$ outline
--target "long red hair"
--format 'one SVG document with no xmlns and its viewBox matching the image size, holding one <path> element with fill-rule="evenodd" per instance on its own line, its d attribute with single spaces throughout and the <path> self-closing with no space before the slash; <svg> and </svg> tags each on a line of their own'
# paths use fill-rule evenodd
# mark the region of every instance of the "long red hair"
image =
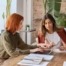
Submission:
<svg viewBox="0 0 66 66">
<path fill-rule="evenodd" d="M 6 22 L 6 30 L 12 33 L 13 33 L 18 29 L 20 22 L 20 21 L 24 19 L 23 16 L 20 15 L 16 13 L 13 13 L 13 14 L 9 16 Z"/>
</svg>

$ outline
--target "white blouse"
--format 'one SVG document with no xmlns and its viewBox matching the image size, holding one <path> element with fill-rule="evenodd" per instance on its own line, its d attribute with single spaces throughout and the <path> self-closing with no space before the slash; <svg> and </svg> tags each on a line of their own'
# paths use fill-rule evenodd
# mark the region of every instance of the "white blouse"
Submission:
<svg viewBox="0 0 66 66">
<path fill-rule="evenodd" d="M 61 43 L 61 39 L 57 33 L 58 32 L 54 32 L 51 34 L 47 32 L 45 37 L 49 42 L 53 42 L 57 48 L 58 47 L 59 47 Z"/>
</svg>

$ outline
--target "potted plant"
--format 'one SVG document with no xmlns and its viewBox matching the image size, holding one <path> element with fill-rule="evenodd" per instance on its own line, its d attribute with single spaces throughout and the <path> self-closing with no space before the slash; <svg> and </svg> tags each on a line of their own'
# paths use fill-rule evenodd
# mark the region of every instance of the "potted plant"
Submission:
<svg viewBox="0 0 66 66">
<path fill-rule="evenodd" d="M 47 12 L 51 14 L 52 14 L 55 19 L 58 26 L 66 27 L 66 14 L 60 13 L 61 8 L 61 4 L 62 0 L 43 0 L 45 13 L 47 13 Z"/>
<path fill-rule="evenodd" d="M 3 12 L 2 16 L 4 20 L 6 18 L 10 15 L 11 4 L 12 0 L 6 0 L 6 4 L 7 2 L 6 7 L 6 14 Z"/>
</svg>

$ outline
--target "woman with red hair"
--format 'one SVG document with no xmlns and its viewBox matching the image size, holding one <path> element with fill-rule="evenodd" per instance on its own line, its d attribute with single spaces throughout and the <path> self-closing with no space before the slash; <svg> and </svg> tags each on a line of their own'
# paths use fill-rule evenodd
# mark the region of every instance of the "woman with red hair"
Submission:
<svg viewBox="0 0 66 66">
<path fill-rule="evenodd" d="M 24 20 L 23 16 L 22 16 L 18 14 L 14 13 L 15 14 L 10 15 L 7 20 L 6 23 L 6 29 L 1 35 L 0 49 L 0 58 L 5 58 L 6 59 L 13 56 L 17 56 L 21 54 L 27 54 L 28 53 L 40 51 L 41 52 L 44 50 L 36 47 L 38 46 L 32 46 L 28 45 L 25 43 L 23 41 L 20 37 L 18 31 L 20 31 L 23 26 L 23 20 Z"/>
</svg>

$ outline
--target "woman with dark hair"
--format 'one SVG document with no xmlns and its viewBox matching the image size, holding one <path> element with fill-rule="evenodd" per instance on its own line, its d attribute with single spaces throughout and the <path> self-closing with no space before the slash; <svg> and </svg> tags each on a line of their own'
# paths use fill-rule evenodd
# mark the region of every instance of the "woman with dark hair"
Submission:
<svg viewBox="0 0 66 66">
<path fill-rule="evenodd" d="M 57 28 L 55 20 L 52 15 L 47 13 L 44 17 L 43 22 L 42 20 L 41 32 L 38 33 L 38 42 L 39 44 L 37 45 L 43 47 L 44 44 L 47 44 L 45 46 L 46 48 L 50 48 L 54 46 L 55 48 L 59 48 L 62 44 L 65 48 L 66 40 L 66 33 L 64 29 L 65 28 Z M 42 44 L 42 45 L 41 46 L 41 44 Z"/>
<path fill-rule="evenodd" d="M 1 41 L 0 44 L 0 58 L 6 59 L 10 57 L 17 56 L 21 54 L 25 54 L 39 51 L 41 52 L 44 50 L 42 49 L 41 49 L 36 46 L 32 46 L 28 45 L 25 43 L 23 41 L 20 37 L 18 31 L 20 31 L 23 26 L 23 23 L 24 17 L 18 14 L 14 13 L 15 14 L 10 15 L 7 20 L 6 23 L 6 30 L 1 34 L 0 41 Z"/>
</svg>

